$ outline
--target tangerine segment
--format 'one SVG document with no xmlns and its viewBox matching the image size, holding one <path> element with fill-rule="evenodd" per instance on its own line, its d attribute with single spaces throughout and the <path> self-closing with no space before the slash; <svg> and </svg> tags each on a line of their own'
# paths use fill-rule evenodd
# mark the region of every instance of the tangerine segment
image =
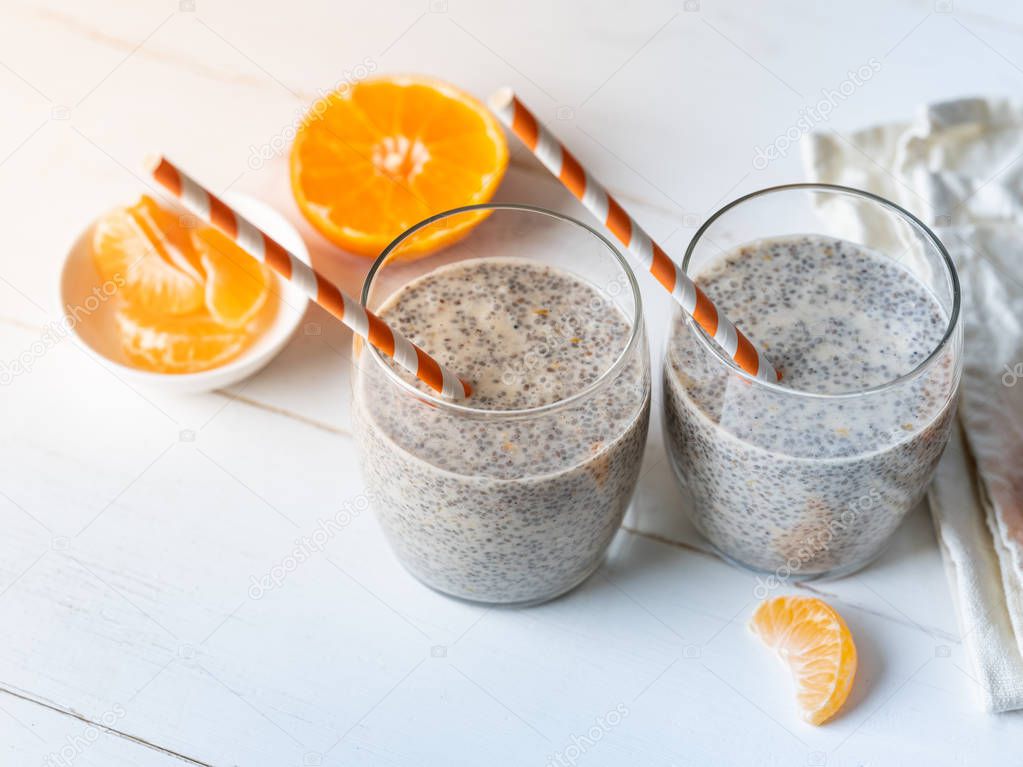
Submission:
<svg viewBox="0 0 1023 767">
<path fill-rule="evenodd" d="M 248 324 L 265 304 L 270 291 L 271 275 L 268 268 L 243 250 L 230 238 L 212 227 L 204 227 L 193 232 L 192 240 L 194 248 L 199 255 L 205 276 L 205 305 L 212 318 L 230 328 L 241 328 Z"/>
<path fill-rule="evenodd" d="M 375 256 L 398 235 L 420 220 L 449 208 L 490 201 L 505 172 L 509 153 L 500 124 L 479 101 L 446 83 L 425 78 L 402 76 L 363 81 L 318 101 L 302 121 L 290 154 L 291 184 L 298 206 L 315 228 L 338 246 L 361 255 Z M 401 258 L 422 256 L 458 240 L 482 219 L 483 215 L 459 217 L 457 225 L 437 226 L 420 233 L 403 248 Z"/>
<path fill-rule="evenodd" d="M 797 702 L 805 721 L 815 725 L 821 724 L 834 715 L 846 701 L 851 690 L 857 667 L 857 652 L 849 629 L 837 611 L 819 599 L 806 597 L 785 596 L 763 601 L 755 611 L 749 627 L 765 644 L 774 649 L 782 660 L 788 665 L 797 689 Z"/>
<path fill-rule="evenodd" d="M 138 367 L 155 372 L 179 374 L 196 372 L 209 369 L 225 363 L 242 351 L 251 338 L 246 329 L 227 328 L 204 311 L 186 315 L 160 316 L 136 305 L 126 304 L 119 308 L 115 315 L 123 350 L 130 362 Z"/>
<path fill-rule="evenodd" d="M 120 294 L 126 301 L 142 304 L 158 314 L 186 314 L 202 308 L 204 301 L 202 281 L 187 232 L 176 215 L 163 209 L 151 197 L 143 196 L 135 205 L 114 209 L 99 219 L 94 229 L 92 241 L 94 262 L 102 278 L 115 281 L 120 287 Z"/>
</svg>

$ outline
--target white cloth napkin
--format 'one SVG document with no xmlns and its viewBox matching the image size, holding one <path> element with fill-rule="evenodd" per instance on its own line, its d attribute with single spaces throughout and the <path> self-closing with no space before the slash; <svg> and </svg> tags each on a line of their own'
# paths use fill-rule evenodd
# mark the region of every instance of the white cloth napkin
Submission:
<svg viewBox="0 0 1023 767">
<path fill-rule="evenodd" d="M 1023 708 L 1023 104 L 1006 100 L 962 99 L 923 107 L 913 121 L 872 127 L 845 136 L 832 131 L 808 136 L 804 144 L 804 161 L 812 180 L 864 188 L 897 202 L 934 227 L 957 264 L 963 288 L 965 355 L 960 424 L 939 466 L 928 497 L 957 610 L 963 644 L 973 666 L 981 703 L 989 712 Z M 879 221 L 862 220 L 846 223 L 874 234 Z"/>
</svg>

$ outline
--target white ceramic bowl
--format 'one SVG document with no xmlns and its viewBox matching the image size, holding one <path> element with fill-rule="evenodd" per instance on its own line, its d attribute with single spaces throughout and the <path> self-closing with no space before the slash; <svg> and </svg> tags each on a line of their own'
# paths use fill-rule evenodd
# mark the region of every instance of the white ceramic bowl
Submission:
<svg viewBox="0 0 1023 767">
<path fill-rule="evenodd" d="M 134 385 L 180 393 L 201 392 L 227 387 L 253 374 L 266 365 L 285 345 L 301 323 L 310 299 L 296 287 L 274 273 L 279 306 L 273 321 L 253 343 L 234 359 L 220 366 L 201 372 L 182 374 L 168 374 L 146 371 L 130 365 L 121 350 L 114 319 L 116 295 L 101 301 L 92 291 L 103 283 L 92 262 L 91 243 L 94 224 L 90 224 L 75 240 L 66 257 L 60 280 L 60 310 L 70 331 L 87 350 L 115 369 L 118 375 Z M 231 194 L 225 200 L 304 262 L 310 263 L 309 254 L 299 233 L 279 212 L 262 202 L 245 195 Z"/>
</svg>

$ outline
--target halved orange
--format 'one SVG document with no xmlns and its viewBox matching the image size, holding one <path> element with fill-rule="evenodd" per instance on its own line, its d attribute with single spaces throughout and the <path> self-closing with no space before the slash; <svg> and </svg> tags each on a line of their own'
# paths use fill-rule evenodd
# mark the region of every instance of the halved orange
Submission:
<svg viewBox="0 0 1023 767">
<path fill-rule="evenodd" d="M 781 659 L 788 665 L 797 689 L 797 702 L 805 721 L 815 725 L 821 724 L 835 714 L 845 702 L 851 690 L 857 668 L 857 652 L 849 629 L 837 611 L 819 599 L 807 597 L 783 596 L 761 602 L 751 618 L 750 628 L 767 645 L 775 649 Z"/>
<path fill-rule="evenodd" d="M 115 316 L 121 338 L 122 348 L 129 361 L 136 366 L 150 371 L 179 374 L 196 372 L 214 367 L 230 360 L 243 350 L 251 338 L 246 329 L 230 328 L 216 321 L 205 311 L 184 315 L 163 315 L 155 314 L 138 305 L 126 304 L 118 308 Z"/>
<path fill-rule="evenodd" d="M 451 208 L 489 201 L 506 171 L 508 151 L 502 127 L 485 106 L 471 96 L 444 82 L 421 77 L 399 76 L 362 81 L 319 100 L 303 119 L 290 154 L 291 184 L 297 204 L 314 227 L 335 244 L 354 253 L 375 257 L 398 235 L 424 218 Z M 447 226 L 436 225 L 419 232 L 402 250 L 401 258 L 422 256 L 457 241 L 482 219 L 483 215 L 457 216 Z"/>
<path fill-rule="evenodd" d="M 193 232 L 192 243 L 200 259 L 205 276 L 205 304 L 213 319 L 231 328 L 244 327 L 264 305 L 270 292 L 271 276 L 269 269 L 244 251 L 230 238 L 212 227 L 203 227 Z"/>
<path fill-rule="evenodd" d="M 199 310 L 204 304 L 203 278 L 191 256 L 191 246 L 187 230 L 174 213 L 163 209 L 150 197 L 143 195 L 135 205 L 114 209 L 99 219 L 93 231 L 93 250 L 94 262 L 103 280 L 113 280 L 119 287 L 119 293 L 125 300 L 141 304 L 156 313 L 183 314 Z"/>
</svg>

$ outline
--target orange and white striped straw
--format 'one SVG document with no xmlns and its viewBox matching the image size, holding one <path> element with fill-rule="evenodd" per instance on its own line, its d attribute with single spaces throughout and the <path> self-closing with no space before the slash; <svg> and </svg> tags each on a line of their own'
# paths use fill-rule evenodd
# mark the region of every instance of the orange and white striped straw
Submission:
<svg viewBox="0 0 1023 767">
<path fill-rule="evenodd" d="M 594 217 L 604 224 L 639 262 L 670 293 L 683 310 L 693 318 L 735 362 L 743 370 L 761 380 L 773 382 L 781 378 L 768 360 L 731 321 L 724 316 L 702 291 L 666 254 L 607 191 L 537 119 L 521 102 L 510 88 L 501 88 L 488 99 L 488 105 L 499 118 L 534 154 L 549 171 L 562 182 Z"/>
<path fill-rule="evenodd" d="M 340 320 L 354 332 L 439 393 L 452 400 L 462 400 L 473 394 L 470 383 L 458 377 L 416 345 L 388 326 L 382 320 L 345 294 L 324 277 L 197 182 L 163 157 L 157 157 L 147 164 L 152 177 L 189 211 L 227 235 L 245 251 L 296 285 L 314 301 Z"/>
</svg>

